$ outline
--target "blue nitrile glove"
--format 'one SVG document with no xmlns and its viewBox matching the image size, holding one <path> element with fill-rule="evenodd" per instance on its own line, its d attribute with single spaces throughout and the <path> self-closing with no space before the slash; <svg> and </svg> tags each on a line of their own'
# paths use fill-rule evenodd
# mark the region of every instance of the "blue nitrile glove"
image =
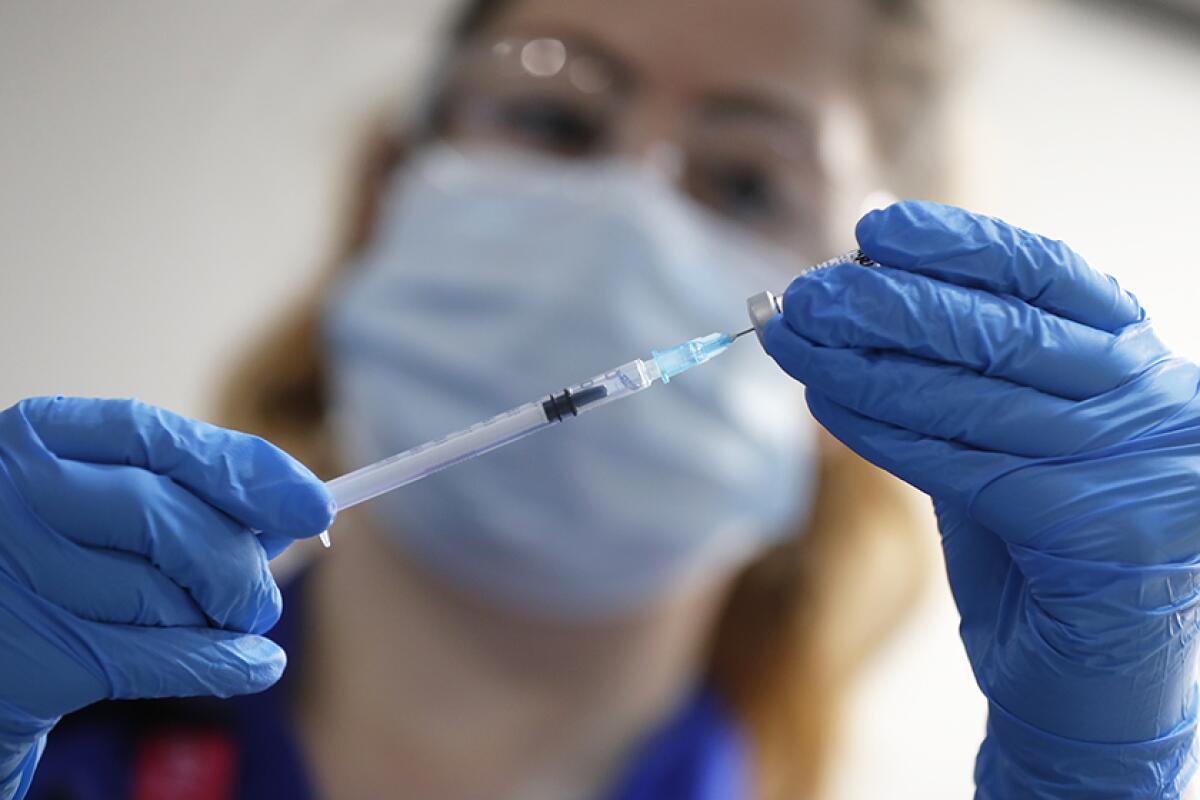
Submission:
<svg viewBox="0 0 1200 800">
<path fill-rule="evenodd" d="M 1062 244 L 959 209 L 907 201 L 867 215 L 857 228 L 860 247 L 883 267 L 839 266 L 795 280 L 785 295 L 784 312 L 765 327 L 763 344 L 784 370 L 807 385 L 809 408 L 822 424 L 853 450 L 929 494 L 934 500 L 950 582 L 961 616 L 961 634 L 979 686 L 990 701 L 988 733 L 975 768 L 980 797 L 1176 797 L 1195 767 L 1192 747 L 1196 722 L 1195 645 L 1200 591 L 1200 368 L 1170 352 L 1157 338 L 1137 300 Z"/>
<path fill-rule="evenodd" d="M 331 499 L 320 481 L 297 462 L 264 440 L 186 419 L 135 401 L 38 398 L 23 401 L 0 413 L 0 799 L 22 796 L 51 728 L 62 715 L 102 699 L 205 695 L 221 697 L 264 690 L 282 675 L 286 654 L 261 635 L 277 621 L 281 611 L 281 595 L 267 567 L 268 557 L 296 537 L 318 534 L 332 521 Z"/>
</svg>

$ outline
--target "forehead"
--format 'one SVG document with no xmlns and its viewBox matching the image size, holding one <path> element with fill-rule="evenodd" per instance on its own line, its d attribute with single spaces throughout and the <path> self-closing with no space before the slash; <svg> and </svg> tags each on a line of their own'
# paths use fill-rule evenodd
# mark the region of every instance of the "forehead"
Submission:
<svg viewBox="0 0 1200 800">
<path fill-rule="evenodd" d="M 625 63 L 650 88 L 685 94 L 719 92 L 753 87 L 803 104 L 840 87 L 844 80 L 865 5 L 861 0 L 512 0 L 491 24 L 491 29 L 538 34 L 576 35 L 595 43 Z"/>
</svg>

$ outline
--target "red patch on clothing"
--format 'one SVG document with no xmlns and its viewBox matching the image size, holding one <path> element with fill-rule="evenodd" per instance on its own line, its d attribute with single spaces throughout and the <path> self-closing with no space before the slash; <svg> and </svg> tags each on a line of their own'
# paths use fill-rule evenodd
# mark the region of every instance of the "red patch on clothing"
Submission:
<svg viewBox="0 0 1200 800">
<path fill-rule="evenodd" d="M 234 794 L 236 751 L 229 737 L 216 732 L 185 731 L 162 734 L 148 739 L 139 746 L 134 762 L 132 800 L 229 800 Z"/>
</svg>

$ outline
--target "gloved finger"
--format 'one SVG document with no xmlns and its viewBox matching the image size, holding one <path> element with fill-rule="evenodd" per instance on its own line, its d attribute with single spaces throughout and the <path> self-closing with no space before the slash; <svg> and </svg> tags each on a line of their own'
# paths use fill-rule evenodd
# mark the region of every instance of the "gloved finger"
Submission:
<svg viewBox="0 0 1200 800">
<path fill-rule="evenodd" d="M 865 268 L 849 263 L 806 275 L 793 282 L 784 296 L 783 318 L 797 334 L 827 347 L 871 348 L 895 351 L 959 366 L 1070 399 L 1086 399 L 1114 389 L 1170 354 L 1148 323 L 1132 326 L 1115 335 L 1053 315 L 1014 298 L 963 287 L 885 267 Z"/>
<path fill-rule="evenodd" d="M 276 533 L 269 532 L 257 534 L 259 543 L 265 551 L 268 561 L 272 560 L 285 551 L 295 540 L 288 536 Z"/>
<path fill-rule="evenodd" d="M 19 409 L 46 447 L 61 458 L 103 464 L 131 465 L 166 476 L 251 529 L 297 537 L 313 536 L 327 529 L 332 520 L 334 503 L 323 483 L 295 459 L 260 438 L 195 421 L 134 400 L 103 400 L 43 397 L 21 401 Z"/>
<path fill-rule="evenodd" d="M 215 626 L 241 631 L 263 632 L 277 621 L 282 609 L 281 595 L 269 570 L 265 552 L 251 532 L 228 515 L 201 500 L 165 476 L 134 467 L 60 460 L 47 451 L 31 429 L 21 430 L 15 416 L 5 420 L 8 447 L 20 453 L 7 470 L 25 503 L 46 525 L 79 545 L 117 550 L 141 556 L 190 595 Z M 72 576 L 86 592 L 85 576 Z"/>
<path fill-rule="evenodd" d="M 820 346 L 794 333 L 782 318 L 775 318 L 763 328 L 762 345 L 784 371 L 802 383 L 859 414 L 928 436 L 957 442 L 976 448 L 1029 457 L 1063 456 L 1096 449 L 1137 437 L 1191 398 L 1196 388 L 1183 371 L 1157 370 L 1164 373 L 1148 383 L 1155 391 L 1128 382 L 1102 398 L 1076 402 L 967 369 L 893 352 Z"/>
<path fill-rule="evenodd" d="M 205 625 L 205 617 L 188 593 L 142 557 L 120 552 L 91 550 L 70 541 L 38 518 L 16 482 L 22 477 L 17 465 L 27 463 L 23 457 L 0 467 L 0 506 L 28 516 L 23 523 L 10 519 L 29 535 L 4 537 L 0 553 L 0 572 L 48 602 L 82 619 L 140 625 Z M 31 441 L 6 435 L 13 447 L 29 452 Z M 48 453 L 35 448 L 33 458 L 51 459 Z"/>
<path fill-rule="evenodd" d="M 152 626 L 205 626 L 208 620 L 190 595 L 143 557 L 113 550 L 96 550 L 80 546 L 43 525 L 40 537 L 11 537 L 5 544 L 0 568 L 16 581 L 45 600 L 82 619 L 100 622 Z"/>
<path fill-rule="evenodd" d="M 52 506 L 37 487 L 26 487 L 26 494 L 39 506 L 39 514 L 58 530 L 80 544 L 129 552 L 141 555 L 177 584 L 185 589 L 216 627 L 259 634 L 273 627 L 282 612 L 282 595 L 271 574 L 265 552 L 252 532 L 221 511 L 209 505 L 165 477 L 133 467 L 59 462 L 63 479 L 58 485 L 69 489 L 74 502 Z M 95 513 L 103 510 L 105 523 L 97 525 Z"/>
<path fill-rule="evenodd" d="M 251 634 L 239 634 L 209 629 L 172 628 L 159 630 L 129 629 L 120 630 L 120 626 L 106 626 L 113 644 L 106 665 L 112 699 L 160 697 L 207 696 L 222 698 L 262 691 L 277 682 L 285 669 L 287 658 L 283 649 L 267 638 Z"/>
<path fill-rule="evenodd" d="M 23 690 L 22 704 L 34 712 L 61 713 L 105 699 L 129 699 L 200 696 L 225 697 L 258 692 L 270 687 L 282 676 L 287 656 L 279 646 L 262 636 L 201 628 L 145 628 L 84 622 L 62 632 L 64 638 L 30 637 L 23 653 L 32 663 L 61 664 L 66 656 L 76 665 L 74 681 L 37 681 Z"/>
<path fill-rule="evenodd" d="M 880 263 L 962 286 L 1011 295 L 1054 314 L 1110 333 L 1145 318 L 1137 298 L 1120 287 L 1115 279 L 1090 267 L 1080 256 L 1063 243 L 1028 232 L 996 219 L 971 213 L 955 207 L 920 201 L 903 201 L 865 215 L 857 224 L 856 235 L 862 251 Z"/>
<path fill-rule="evenodd" d="M 815 419 L 837 439 L 867 460 L 927 494 L 967 506 L 978 489 L 1000 474 L 1013 468 L 1015 458 L 1010 455 L 972 449 L 964 445 L 927 436 L 866 417 L 834 401 L 819 391 L 806 389 L 807 404 Z"/>
</svg>

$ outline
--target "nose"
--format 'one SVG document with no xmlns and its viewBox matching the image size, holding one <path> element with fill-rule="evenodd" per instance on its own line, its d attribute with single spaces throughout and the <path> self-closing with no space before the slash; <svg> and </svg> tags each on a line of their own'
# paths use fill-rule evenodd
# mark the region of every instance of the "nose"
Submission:
<svg viewBox="0 0 1200 800">
<path fill-rule="evenodd" d="M 664 140 L 659 140 L 649 144 L 639 156 L 638 160 L 648 167 L 661 174 L 672 183 L 677 183 L 683 178 L 685 162 L 685 156 L 681 146 L 675 142 Z"/>
<path fill-rule="evenodd" d="M 683 176 L 686 158 L 683 142 L 683 113 L 672 106 L 659 100 L 646 97 L 629 110 L 619 133 L 617 154 L 645 165 L 672 182 L 678 182 Z"/>
</svg>

